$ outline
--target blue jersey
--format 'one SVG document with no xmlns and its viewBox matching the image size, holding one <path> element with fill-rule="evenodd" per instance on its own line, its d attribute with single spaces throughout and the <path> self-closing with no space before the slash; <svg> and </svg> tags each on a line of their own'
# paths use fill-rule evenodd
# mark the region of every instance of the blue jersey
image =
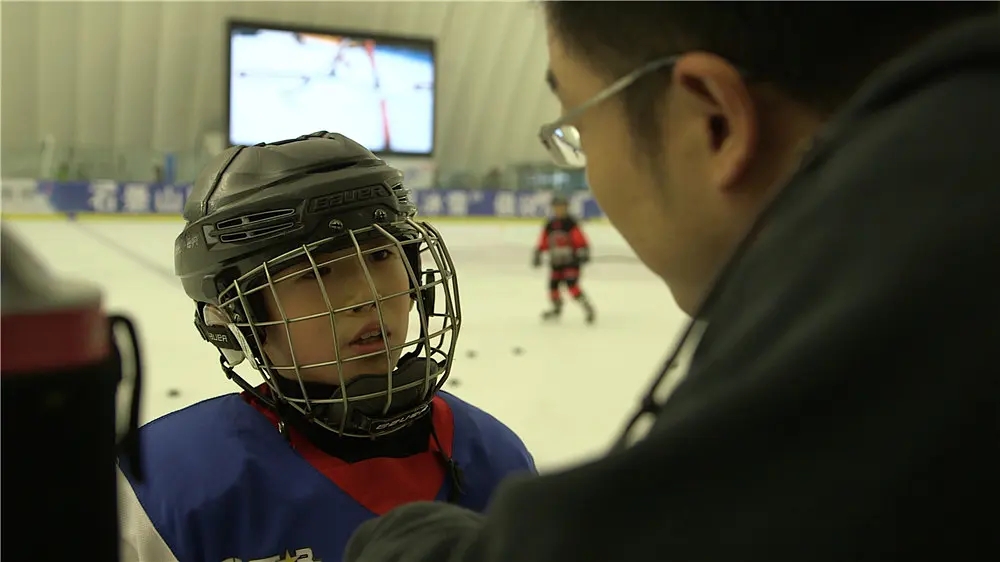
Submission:
<svg viewBox="0 0 1000 562">
<path fill-rule="evenodd" d="M 119 506 L 122 534 L 122 561 L 163 562 L 340 561 L 350 534 L 363 522 L 408 502 L 427 500 L 445 501 L 453 485 L 439 454 L 449 455 L 462 472 L 461 492 L 456 503 L 476 511 L 484 510 L 499 482 L 510 473 L 535 471 L 533 460 L 520 439 L 492 416 L 449 394 L 440 392 L 432 402 L 432 421 L 437 440 L 430 439 L 427 451 L 403 458 L 380 457 L 349 463 L 324 453 L 294 431 L 288 440 L 277 431 L 275 416 L 237 393 L 210 399 L 151 422 L 141 429 L 144 481 L 137 483 L 124 463 L 119 472 Z"/>
</svg>

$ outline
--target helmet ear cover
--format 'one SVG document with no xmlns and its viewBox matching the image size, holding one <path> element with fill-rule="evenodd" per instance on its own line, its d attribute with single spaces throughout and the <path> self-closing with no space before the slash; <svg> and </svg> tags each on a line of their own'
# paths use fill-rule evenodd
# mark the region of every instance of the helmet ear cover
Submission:
<svg viewBox="0 0 1000 562">
<path fill-rule="evenodd" d="M 246 359 L 246 349 L 241 343 L 253 341 L 252 334 L 246 333 L 250 329 L 238 327 L 237 323 L 241 322 L 241 311 L 235 311 L 227 312 L 216 306 L 197 302 L 194 323 L 202 338 L 211 343 L 217 348 L 229 366 L 237 366 Z M 258 331 L 262 339 L 264 335 L 263 331 Z M 251 298 L 259 296 L 252 294 Z"/>
</svg>

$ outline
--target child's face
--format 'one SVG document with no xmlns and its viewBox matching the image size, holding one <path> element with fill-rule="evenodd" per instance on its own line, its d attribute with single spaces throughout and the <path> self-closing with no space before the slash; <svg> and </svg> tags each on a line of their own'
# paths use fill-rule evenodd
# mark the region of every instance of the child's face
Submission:
<svg viewBox="0 0 1000 562">
<path fill-rule="evenodd" d="M 397 247 L 391 247 L 360 256 L 353 248 L 331 253 L 313 256 L 322 278 L 318 281 L 309 266 L 308 259 L 271 276 L 277 278 L 305 269 L 304 273 L 274 283 L 274 291 L 281 306 L 280 310 L 270 290 L 264 293 L 269 320 L 291 319 L 317 315 L 313 318 L 288 323 L 287 335 L 284 325 L 267 326 L 264 351 L 273 366 L 292 367 L 292 350 L 303 381 L 339 385 L 339 372 L 343 373 L 345 382 L 361 374 L 385 374 L 393 370 L 403 350 L 395 349 L 386 354 L 386 343 L 390 349 L 406 342 L 408 318 L 412 303 L 409 278 L 404 261 L 405 257 Z M 380 301 L 383 325 L 379 325 L 379 314 L 373 301 L 391 295 L 399 295 Z M 274 369 L 281 376 L 295 379 L 295 370 L 290 369 Z M 334 314 L 336 333 L 335 338 L 329 311 L 360 305 Z M 386 240 L 361 245 L 362 250 L 385 246 Z M 337 360 L 338 349 L 342 372 L 336 364 L 313 367 L 303 367 Z M 360 260 L 365 259 L 372 284 L 366 277 Z M 320 281 L 326 289 L 330 307 L 326 304 L 320 286 Z M 372 332 L 382 332 L 377 336 L 362 339 L 361 335 Z M 350 358 L 373 353 L 370 358 L 345 361 Z M 343 256 L 351 256 L 328 264 L 324 263 Z"/>
<path fill-rule="evenodd" d="M 555 217 L 560 218 L 565 218 L 568 214 L 568 207 L 564 204 L 556 204 L 552 206 L 552 210 Z"/>
</svg>

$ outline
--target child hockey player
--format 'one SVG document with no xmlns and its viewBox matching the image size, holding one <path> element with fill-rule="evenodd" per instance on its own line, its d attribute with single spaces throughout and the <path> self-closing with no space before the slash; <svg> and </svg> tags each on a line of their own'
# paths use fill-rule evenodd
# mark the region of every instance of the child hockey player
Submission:
<svg viewBox="0 0 1000 562">
<path fill-rule="evenodd" d="M 144 476 L 120 458 L 119 496 L 123 560 L 161 562 L 286 560 L 335 562 L 341 559 L 346 541 L 359 524 L 402 504 L 420 500 L 448 501 L 482 512 L 500 480 L 512 472 L 534 472 L 533 460 L 520 440 L 499 421 L 440 389 L 450 372 L 460 325 L 458 293 L 451 257 L 437 230 L 413 219 L 416 210 L 402 185 L 402 174 L 350 139 L 322 132 L 278 143 L 232 147 L 213 160 L 198 178 L 183 211 L 186 225 L 175 244 L 175 268 L 187 294 L 195 301 L 195 325 L 202 337 L 218 349 L 223 370 L 243 391 L 208 400 L 146 424 L 140 431 Z M 253 386 L 232 369 L 246 362 L 263 376 L 264 384 Z"/>
<path fill-rule="evenodd" d="M 537 268 L 542 265 L 542 252 L 548 252 L 550 269 L 549 284 L 549 292 L 553 308 L 543 313 L 543 319 L 557 318 L 561 315 L 562 303 L 560 285 L 565 284 L 568 292 L 584 308 L 586 323 L 593 323 L 596 315 L 592 305 L 579 287 L 579 280 L 582 266 L 589 261 L 589 245 L 581 228 L 573 217 L 569 214 L 568 201 L 564 196 L 554 195 L 551 204 L 553 216 L 547 220 L 534 253 L 533 265 Z"/>
</svg>

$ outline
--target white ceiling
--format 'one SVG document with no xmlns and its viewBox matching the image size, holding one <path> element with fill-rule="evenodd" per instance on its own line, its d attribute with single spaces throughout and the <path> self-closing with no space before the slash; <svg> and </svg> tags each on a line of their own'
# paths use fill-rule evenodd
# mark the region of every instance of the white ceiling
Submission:
<svg viewBox="0 0 1000 562">
<path fill-rule="evenodd" d="M 437 42 L 437 162 L 442 171 L 468 170 L 479 173 L 510 163 L 546 160 L 535 135 L 539 125 L 557 114 L 558 106 L 543 84 L 546 56 L 541 10 L 536 2 L 134 2 L 3 2 L 0 11 L 2 25 L 1 140 L 5 149 L 37 146 L 45 134 L 53 134 L 60 144 L 84 147 L 165 150 L 190 150 L 200 145 L 201 135 L 224 127 L 226 86 L 225 65 L 225 20 L 232 18 L 436 38 Z"/>
</svg>

